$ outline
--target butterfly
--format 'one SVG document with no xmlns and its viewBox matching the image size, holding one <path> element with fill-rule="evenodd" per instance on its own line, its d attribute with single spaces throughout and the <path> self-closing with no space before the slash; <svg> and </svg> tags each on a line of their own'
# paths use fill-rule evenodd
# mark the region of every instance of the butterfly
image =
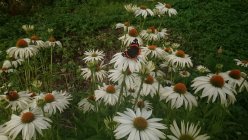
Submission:
<svg viewBox="0 0 248 140">
<path fill-rule="evenodd" d="M 136 58 L 140 53 L 140 49 L 139 44 L 137 39 L 134 39 L 132 43 L 130 44 L 128 49 L 122 53 L 122 56 L 133 59 L 134 58 Z"/>
</svg>

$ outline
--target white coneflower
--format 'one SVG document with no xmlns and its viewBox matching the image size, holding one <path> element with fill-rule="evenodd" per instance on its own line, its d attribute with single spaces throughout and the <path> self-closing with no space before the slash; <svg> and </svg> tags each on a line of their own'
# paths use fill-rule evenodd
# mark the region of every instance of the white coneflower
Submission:
<svg viewBox="0 0 248 140">
<path fill-rule="evenodd" d="M 88 62 L 98 62 L 103 60 L 105 55 L 103 51 L 101 51 L 95 50 L 97 51 L 93 50 L 89 50 L 91 51 L 87 51 L 83 54 L 86 56 L 83 60 L 87 63 Z"/>
<path fill-rule="evenodd" d="M 210 74 L 206 76 L 201 76 L 196 78 L 193 80 L 193 84 L 191 85 L 195 91 L 195 93 L 196 93 L 202 90 L 201 98 L 208 97 L 207 103 L 208 102 L 215 102 L 218 96 L 220 97 L 220 100 L 221 104 L 226 105 L 228 105 L 228 103 L 234 103 L 236 100 L 235 96 L 236 92 L 235 90 L 231 88 L 231 87 L 226 81 L 223 76 L 214 74 Z"/>
<path fill-rule="evenodd" d="M 129 96 L 133 96 L 131 97 L 135 98 L 137 97 L 138 89 L 138 87 L 140 86 L 136 85 L 136 81 L 135 83 L 130 86 L 130 87 L 125 89 L 123 94 L 125 97 Z"/>
<path fill-rule="evenodd" d="M 158 81 L 158 78 L 164 78 L 165 76 L 166 78 L 166 74 L 162 71 L 158 69 L 155 69 L 155 71 L 153 71 L 149 74 L 152 75 L 154 77 L 156 77 Z M 163 79 L 163 80 L 164 80 L 165 79 Z"/>
<path fill-rule="evenodd" d="M 30 106 L 33 108 L 39 107 L 43 107 L 44 112 L 49 114 L 50 116 L 54 114 L 59 110 L 60 113 L 64 111 L 64 109 L 66 109 L 70 103 L 69 101 L 72 100 L 72 96 L 68 93 L 65 91 L 66 92 L 60 91 L 52 91 L 51 93 L 41 94 L 34 97 L 34 103 Z"/>
<path fill-rule="evenodd" d="M 201 129 L 198 125 L 194 125 L 194 124 L 187 122 L 185 125 L 184 121 L 181 121 L 181 127 L 179 128 L 175 120 L 174 119 L 173 124 L 170 125 L 170 131 L 171 131 L 173 135 L 168 135 L 167 137 L 171 140 L 208 140 L 210 137 L 206 134 L 199 135 L 199 134 L 201 130 Z"/>
<path fill-rule="evenodd" d="M 211 71 L 206 67 L 202 65 L 198 65 L 196 68 L 198 72 L 203 73 L 207 73 Z"/>
<path fill-rule="evenodd" d="M 99 89 L 97 90 L 95 90 L 95 95 L 94 93 L 96 100 L 96 101 L 100 100 L 104 100 L 102 101 L 106 104 L 104 105 L 112 105 L 112 106 L 116 104 L 117 103 L 120 92 L 119 88 L 117 86 L 113 85 L 105 85 L 105 83 L 103 87 L 99 87 Z"/>
<path fill-rule="evenodd" d="M 54 29 L 52 28 L 48 28 L 47 31 L 49 33 L 53 33 L 54 31 Z"/>
<path fill-rule="evenodd" d="M 169 54 L 172 54 L 174 51 L 172 47 L 165 47 L 164 50 L 166 52 Z"/>
<path fill-rule="evenodd" d="M 96 111 L 97 108 L 95 107 L 94 103 L 96 103 L 96 101 L 94 100 L 96 100 L 95 96 L 91 95 L 92 96 L 88 96 L 88 97 L 81 100 L 78 104 L 79 109 L 83 110 L 84 113 L 91 111 Z"/>
<path fill-rule="evenodd" d="M 176 43 L 172 43 L 171 46 L 171 48 L 176 49 L 178 49 L 180 46 L 180 44 Z"/>
<path fill-rule="evenodd" d="M 133 105 L 136 111 L 138 108 L 142 110 L 143 109 L 148 110 L 152 110 L 153 108 L 150 102 L 146 100 L 140 99 L 140 97 L 137 101 L 137 103 L 135 103 L 135 99 L 132 100 L 132 103 L 135 105 Z"/>
<path fill-rule="evenodd" d="M 12 139 L 15 139 L 19 133 L 20 134 L 22 131 L 22 138 L 23 140 L 27 140 L 36 139 L 37 132 L 41 135 L 43 135 L 42 132 L 43 129 L 47 129 L 51 127 L 50 123 L 53 122 L 48 118 L 47 118 L 42 115 L 42 111 L 39 109 L 35 109 L 31 110 L 27 109 L 22 112 L 20 116 L 13 114 L 12 113 L 11 120 L 5 123 L 3 128 L 5 133 Z"/>
<path fill-rule="evenodd" d="M 103 61 L 100 65 L 96 65 L 94 69 L 95 72 L 94 73 L 97 81 L 103 81 L 104 78 L 107 77 L 107 71 L 104 70 L 104 69 L 106 65 L 103 65 Z M 82 73 L 81 74 L 84 78 L 85 79 L 87 80 L 88 79 L 92 76 L 92 70 L 89 68 L 81 68 Z"/>
<path fill-rule="evenodd" d="M 14 60 L 5 60 L 3 64 L 3 67 L 9 68 L 12 67 L 16 68 L 24 62 L 24 59 L 17 59 L 11 58 Z"/>
<path fill-rule="evenodd" d="M 242 81 L 243 83 L 244 78 L 241 77 L 241 73 L 240 70 L 234 69 L 235 70 L 231 70 L 224 73 L 220 73 L 226 80 L 231 87 L 235 89 L 236 89 L 241 86 Z"/>
<path fill-rule="evenodd" d="M 29 104 L 31 101 L 31 99 L 28 91 L 23 91 L 19 92 L 15 91 L 9 91 L 5 94 L 7 95 L 0 95 L 0 98 L 2 98 L 8 102 L 8 106 L 7 104 L 6 108 L 10 108 L 9 107 L 14 111 L 21 110 L 21 111 L 27 108 Z"/>
<path fill-rule="evenodd" d="M 149 62 L 144 62 L 146 63 L 142 64 L 142 67 L 140 71 L 141 74 L 146 75 L 151 74 L 156 68 L 155 64 L 151 61 L 147 61 Z"/>
<path fill-rule="evenodd" d="M 155 41 L 159 40 L 158 33 L 157 29 L 153 26 L 151 28 L 150 26 L 147 30 L 143 30 L 140 32 L 140 36 L 144 39 L 150 41 Z"/>
<path fill-rule="evenodd" d="M 28 44 L 30 43 L 28 42 L 27 41 L 23 39 L 19 39 L 17 42 L 15 47 L 10 47 L 12 48 L 7 49 L 6 53 L 7 51 L 7 53 L 10 57 L 14 57 L 16 59 L 22 59 L 29 58 L 35 55 L 38 51 L 38 49 Z"/>
<path fill-rule="evenodd" d="M 121 70 L 125 70 L 124 71 L 128 69 L 131 71 L 129 72 L 138 72 L 141 68 L 143 63 L 146 61 L 144 56 L 140 55 L 140 51 L 138 50 L 136 52 L 136 50 L 132 52 L 133 57 L 129 57 L 122 54 L 124 53 L 116 53 L 113 57 L 110 62 L 110 64 L 114 63 L 114 68 Z M 140 48 L 136 48 L 138 49 Z"/>
<path fill-rule="evenodd" d="M 134 13 L 136 17 L 140 15 L 144 17 L 142 18 L 146 18 L 148 16 L 154 16 L 154 14 L 152 10 L 143 5 L 142 5 L 139 7 L 138 8 L 135 12 L 136 13 Z"/>
<path fill-rule="evenodd" d="M 158 31 L 153 25 L 151 28 L 150 26 L 147 30 L 143 30 L 140 32 L 140 36 L 144 39 L 150 41 L 158 41 L 158 40 L 166 38 L 167 34 L 168 35 L 167 33 L 167 29 L 165 28 L 160 31 Z"/>
<path fill-rule="evenodd" d="M 159 130 L 168 128 L 163 124 L 157 122 L 163 120 L 159 118 L 150 118 L 151 114 L 152 116 L 152 111 L 148 111 L 144 109 L 140 111 L 139 107 L 135 112 L 132 110 L 128 108 L 124 112 L 124 113 L 117 112 L 117 114 L 120 116 L 116 116 L 112 119 L 118 123 L 118 124 L 117 128 L 114 130 L 115 136 L 116 139 L 120 139 L 126 137 L 128 137 L 125 139 L 132 140 L 159 140 L 160 138 L 165 139 L 165 134 Z"/>
<path fill-rule="evenodd" d="M 166 99 L 166 102 L 170 102 L 171 104 L 171 108 L 179 108 L 184 105 L 186 110 L 188 107 L 190 111 L 191 110 L 193 106 L 197 106 L 197 102 L 195 97 L 190 93 L 187 91 L 187 87 L 182 83 L 178 83 L 173 86 L 169 87 L 165 87 L 163 91 L 164 92 L 160 92 L 160 98 L 161 100 Z"/>
<path fill-rule="evenodd" d="M 24 38 L 25 41 L 28 42 L 28 43 L 30 46 L 38 49 L 46 47 L 45 44 L 45 42 L 40 39 L 39 36 L 35 35 L 33 35 L 29 38 Z"/>
<path fill-rule="evenodd" d="M 27 33 L 28 33 L 34 30 L 34 25 L 22 25 L 22 29 Z"/>
<path fill-rule="evenodd" d="M 166 12 L 169 16 L 176 15 L 177 15 L 177 11 L 173 8 L 172 8 L 171 4 L 166 3 L 168 4 L 164 3 L 165 4 L 158 2 L 158 5 L 157 3 L 156 8 L 160 10 L 162 14 L 163 12 L 165 14 Z"/>
<path fill-rule="evenodd" d="M 236 65 L 244 67 L 248 67 L 248 60 L 244 60 L 234 59 L 236 61 Z"/>
<path fill-rule="evenodd" d="M 139 35 L 139 34 L 136 28 L 133 27 L 129 29 L 127 34 L 124 35 L 118 38 L 118 39 L 122 41 L 125 46 L 129 46 L 134 40 L 137 40 L 137 42 L 141 47 L 143 44 L 143 42 Z"/>
<path fill-rule="evenodd" d="M 193 66 L 193 64 L 190 57 L 186 54 L 185 53 L 185 52 L 181 50 L 176 50 L 178 51 L 174 52 L 170 55 L 168 55 L 167 60 L 168 58 L 168 62 L 177 67 L 182 68 L 187 68 L 185 67 L 189 68 Z"/>
<path fill-rule="evenodd" d="M 116 129 L 117 125 L 117 124 L 115 121 L 114 122 L 112 117 L 107 117 L 105 118 L 104 119 L 104 123 L 107 129 L 111 130 L 112 131 Z"/>
<path fill-rule="evenodd" d="M 180 76 L 185 78 L 190 76 L 190 73 L 188 71 L 184 70 L 183 71 L 179 71 L 179 74 Z"/>
<path fill-rule="evenodd" d="M 156 78 L 150 75 L 148 75 L 145 79 L 141 90 L 141 94 L 140 95 L 144 96 L 151 95 L 152 98 L 157 92 L 158 90 L 158 83 L 156 79 L 154 79 Z M 137 84 L 140 85 L 140 83 Z"/>
<path fill-rule="evenodd" d="M 126 88 L 128 89 L 133 85 L 134 85 L 136 79 L 137 73 L 136 75 L 133 71 L 133 73 L 128 69 L 125 71 L 118 69 L 111 69 L 113 70 L 109 70 L 109 74 L 110 73 L 108 76 L 109 80 L 114 81 L 112 82 L 117 82 L 119 86 L 120 84 L 120 87 L 123 81 L 124 81 Z M 125 75 L 125 80 L 124 78 Z"/>
<path fill-rule="evenodd" d="M 117 23 L 116 25 L 116 29 L 123 28 L 124 32 L 128 32 L 130 29 L 134 28 L 132 25 L 131 27 L 129 22 L 125 22 L 123 23 Z"/>
<path fill-rule="evenodd" d="M 12 66 L 10 62 L 8 61 L 4 61 L 3 65 L 4 66 L 0 67 L 0 74 L 3 73 L 10 73 L 16 71 L 10 67 L 12 67 Z"/>
<path fill-rule="evenodd" d="M 154 14 L 154 16 L 156 16 L 160 17 L 164 15 L 164 13 L 158 9 L 156 8 L 155 8 L 152 10 Z"/>
<path fill-rule="evenodd" d="M 161 69 L 162 67 L 164 70 L 164 68 L 169 72 L 176 72 L 177 71 L 177 67 L 175 65 L 171 65 L 168 61 L 163 61 L 162 64 L 159 65 Z"/>
<path fill-rule="evenodd" d="M 159 39 L 159 40 L 164 39 L 166 39 L 168 35 L 167 31 L 169 31 L 165 28 L 164 28 L 160 31 L 158 31 L 157 35 Z"/>
<path fill-rule="evenodd" d="M 147 58 L 147 56 L 151 56 L 153 58 L 158 58 L 160 59 L 165 58 L 165 57 L 167 54 L 164 50 L 160 48 L 156 45 L 148 45 L 145 47 L 141 47 L 142 49 L 142 54 L 146 56 Z"/>
<path fill-rule="evenodd" d="M 61 42 L 56 40 L 54 36 L 50 36 L 48 40 L 49 41 L 46 41 L 44 46 L 47 47 L 62 47 L 62 43 Z"/>
<path fill-rule="evenodd" d="M 127 11 L 128 12 L 133 13 L 138 9 L 140 9 L 136 6 L 138 5 L 132 4 L 126 4 L 128 5 L 124 5 L 124 7 Z"/>
</svg>

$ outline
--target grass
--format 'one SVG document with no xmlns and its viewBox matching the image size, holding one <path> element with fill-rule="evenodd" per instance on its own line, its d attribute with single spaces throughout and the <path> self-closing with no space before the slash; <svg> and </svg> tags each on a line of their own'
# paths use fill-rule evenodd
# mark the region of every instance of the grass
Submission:
<svg viewBox="0 0 248 140">
<path fill-rule="evenodd" d="M 71 91 L 74 96 L 73 104 L 63 115 L 62 119 L 59 119 L 53 130 L 47 133 L 45 138 L 51 137 L 53 139 L 70 140 L 74 140 L 82 138 L 89 140 L 109 138 L 112 136 L 106 136 L 105 130 L 99 130 L 98 126 L 95 120 L 99 120 L 97 117 L 101 118 L 108 115 L 96 116 L 89 114 L 85 115 L 74 106 L 80 101 L 81 96 L 86 93 L 84 90 L 88 83 L 76 76 L 80 73 L 77 69 L 79 65 L 84 65 L 82 58 L 84 51 L 91 49 L 99 49 L 104 50 L 107 54 L 107 60 L 111 59 L 112 55 L 120 48 L 120 43 L 117 38 L 121 35 L 114 27 L 116 23 L 131 20 L 131 23 L 137 24 L 138 20 L 129 18 L 123 7 L 123 4 L 133 2 L 129 0 L 123 1 L 106 0 L 98 1 L 97 0 L 76 2 L 72 0 L 63 0 L 61 1 L 56 1 L 51 5 L 44 6 L 32 12 L 22 15 L 11 16 L 5 13 L 0 13 L 0 22 L 1 26 L 0 31 L 0 65 L 6 57 L 5 50 L 10 47 L 15 45 L 15 42 L 18 38 L 25 37 L 21 27 L 24 24 L 31 24 L 35 25 L 36 30 L 43 40 L 47 39 L 48 35 L 45 31 L 49 28 L 55 28 L 55 37 L 62 42 L 63 48 L 54 53 L 55 61 L 61 64 L 55 67 L 55 71 L 60 71 L 60 69 L 65 68 L 67 73 L 57 72 L 61 77 L 54 80 L 54 88 L 62 89 L 66 87 Z M 247 51 L 248 41 L 248 0 L 243 0 L 166 0 L 172 4 L 178 12 L 178 16 L 162 20 L 151 20 L 146 23 L 147 27 L 156 24 L 169 29 L 171 35 L 169 41 L 180 43 L 183 48 L 192 58 L 195 65 L 200 64 L 204 64 L 214 71 L 216 63 L 222 63 L 224 71 L 237 67 L 232 59 L 248 59 Z M 247 126 L 248 110 L 247 106 L 248 102 L 247 93 L 239 96 L 235 105 L 230 108 L 230 113 L 222 118 L 216 116 L 216 120 L 221 119 L 225 120 L 224 124 L 220 122 L 209 126 L 205 124 L 204 130 L 211 136 L 213 140 L 231 139 L 244 140 L 248 138 L 248 130 Z M 140 4 L 144 3 L 150 7 L 154 7 L 155 2 L 135 1 Z M 222 47 L 223 52 L 220 58 L 216 57 L 217 48 Z M 206 116 L 205 120 L 212 121 L 212 116 L 202 114 Z M 68 85 L 64 84 L 65 79 L 68 81 Z M 216 108 L 212 108 L 213 113 Z M 189 116 L 189 118 L 194 118 L 194 116 Z M 45 73 L 41 73 L 40 78 L 41 76 Z"/>
</svg>

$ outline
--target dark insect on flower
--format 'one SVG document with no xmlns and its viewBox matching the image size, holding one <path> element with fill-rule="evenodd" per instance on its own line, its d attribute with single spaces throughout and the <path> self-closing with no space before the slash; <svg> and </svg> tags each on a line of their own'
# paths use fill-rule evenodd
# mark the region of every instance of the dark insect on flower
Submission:
<svg viewBox="0 0 248 140">
<path fill-rule="evenodd" d="M 122 56 L 129 58 L 135 58 L 139 55 L 141 50 L 140 50 L 138 41 L 136 38 L 130 45 L 128 49 L 122 53 Z"/>
</svg>

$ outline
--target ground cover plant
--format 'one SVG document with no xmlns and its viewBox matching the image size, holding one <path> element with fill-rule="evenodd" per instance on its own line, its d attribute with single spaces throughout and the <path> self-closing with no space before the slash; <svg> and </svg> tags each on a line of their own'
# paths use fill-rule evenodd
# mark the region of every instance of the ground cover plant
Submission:
<svg viewBox="0 0 248 140">
<path fill-rule="evenodd" d="M 248 2 L 244 0 L 212 0 L 208 1 L 190 0 L 147 1 L 143 0 L 135 1 L 94 0 L 88 1 L 63 0 L 59 1 L 54 0 L 42 1 L 12 0 L 10 1 L 1 1 L 0 34 L 0 140 L 9 139 L 70 140 L 85 139 L 90 140 L 113 139 L 143 139 L 200 140 L 211 139 L 215 140 L 232 139 L 244 140 L 248 138 L 247 110 L 248 96 L 247 69 L 248 65 L 246 49 L 247 43 L 247 16 Z"/>
</svg>

